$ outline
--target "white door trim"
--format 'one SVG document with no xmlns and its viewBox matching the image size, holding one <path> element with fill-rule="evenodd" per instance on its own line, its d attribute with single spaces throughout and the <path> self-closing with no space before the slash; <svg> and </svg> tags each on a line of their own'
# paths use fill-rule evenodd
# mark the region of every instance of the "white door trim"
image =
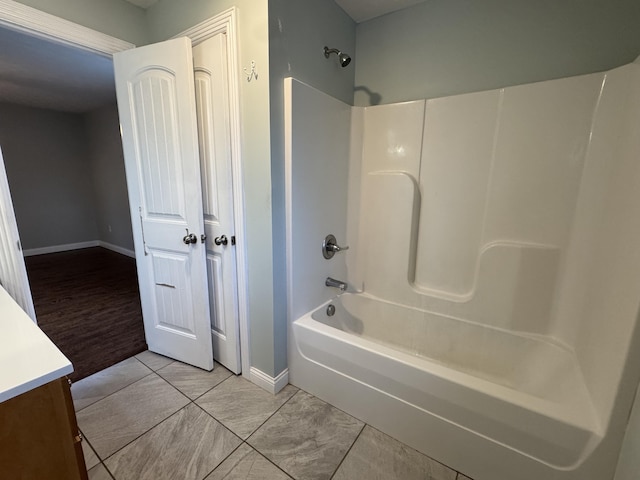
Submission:
<svg viewBox="0 0 640 480">
<path fill-rule="evenodd" d="M 174 37 L 188 36 L 194 46 L 220 33 L 226 34 L 227 38 L 229 69 L 229 92 L 232 163 L 232 174 L 235 230 L 236 234 L 237 285 L 238 305 L 238 317 L 240 333 L 240 341 L 242 372 L 243 377 L 251 379 L 250 371 L 251 367 L 249 341 L 249 322 L 247 305 L 248 297 L 246 278 L 247 274 L 246 244 L 244 215 L 243 178 L 243 168 L 241 150 L 241 131 L 239 81 L 239 57 L 236 21 L 236 8 L 232 7 L 180 33 Z"/>
<path fill-rule="evenodd" d="M 15 30 L 56 43 L 78 48 L 96 53 L 103 56 L 109 57 L 114 53 L 134 48 L 136 45 L 94 30 L 11 0 L 0 0 L 0 26 Z"/>
</svg>

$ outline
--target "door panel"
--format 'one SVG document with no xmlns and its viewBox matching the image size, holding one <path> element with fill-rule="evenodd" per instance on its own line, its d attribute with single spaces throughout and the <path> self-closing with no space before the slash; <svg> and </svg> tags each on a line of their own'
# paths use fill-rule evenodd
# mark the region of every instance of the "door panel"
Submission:
<svg viewBox="0 0 640 480">
<path fill-rule="evenodd" d="M 156 316 L 157 322 L 155 326 L 170 332 L 195 338 L 196 328 L 192 310 L 188 306 L 192 293 L 187 283 L 182 289 L 177 287 L 188 274 L 188 268 L 189 256 L 152 250 L 150 254 L 153 264 L 153 278 L 155 285 Z"/>
<path fill-rule="evenodd" d="M 207 266 L 208 270 L 211 323 L 215 359 L 235 373 L 241 373 L 235 247 L 231 239 L 235 235 L 232 178 L 232 156 L 228 87 L 227 50 L 227 36 L 221 32 L 193 48 L 195 75 L 196 103 L 198 114 L 198 123 L 202 180 L 204 221 L 207 238 Z M 227 245 L 216 245 L 215 239 L 223 235 L 227 236 Z"/>
<path fill-rule="evenodd" d="M 213 361 L 205 254 L 205 246 L 199 242 L 204 231 L 191 42 L 187 37 L 173 40 L 114 54 L 114 65 L 128 188 L 146 339 L 150 350 L 208 370 L 213 369 Z M 195 243 L 184 243 L 190 233 L 195 235 Z"/>
</svg>

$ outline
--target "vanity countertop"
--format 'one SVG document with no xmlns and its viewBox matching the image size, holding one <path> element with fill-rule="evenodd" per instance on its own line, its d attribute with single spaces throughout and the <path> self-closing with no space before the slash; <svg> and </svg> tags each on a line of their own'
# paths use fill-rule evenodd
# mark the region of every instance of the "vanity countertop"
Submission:
<svg viewBox="0 0 640 480">
<path fill-rule="evenodd" d="M 4 289 L 0 286 L 0 403 L 73 372 L 73 368 L 71 363 L 10 296 Z"/>
</svg>

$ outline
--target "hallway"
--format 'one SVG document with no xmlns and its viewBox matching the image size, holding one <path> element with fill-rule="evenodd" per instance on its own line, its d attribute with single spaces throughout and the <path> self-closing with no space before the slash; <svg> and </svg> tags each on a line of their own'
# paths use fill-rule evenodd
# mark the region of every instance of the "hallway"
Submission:
<svg viewBox="0 0 640 480">
<path fill-rule="evenodd" d="M 39 326 L 74 365 L 73 381 L 79 380 L 145 350 L 146 346 L 137 280 L 135 259 L 99 247 L 35 256 L 25 258 L 33 299 Z"/>
</svg>

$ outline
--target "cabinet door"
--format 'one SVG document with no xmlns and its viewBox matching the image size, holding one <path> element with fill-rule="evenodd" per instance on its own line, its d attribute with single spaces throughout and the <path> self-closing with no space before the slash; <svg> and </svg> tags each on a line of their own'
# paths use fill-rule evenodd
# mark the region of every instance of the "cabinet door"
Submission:
<svg viewBox="0 0 640 480">
<path fill-rule="evenodd" d="M 79 434 L 68 383 L 66 379 L 58 379 L 0 404 L 0 477 L 8 479 L 31 480 L 88 480 Z"/>
</svg>

